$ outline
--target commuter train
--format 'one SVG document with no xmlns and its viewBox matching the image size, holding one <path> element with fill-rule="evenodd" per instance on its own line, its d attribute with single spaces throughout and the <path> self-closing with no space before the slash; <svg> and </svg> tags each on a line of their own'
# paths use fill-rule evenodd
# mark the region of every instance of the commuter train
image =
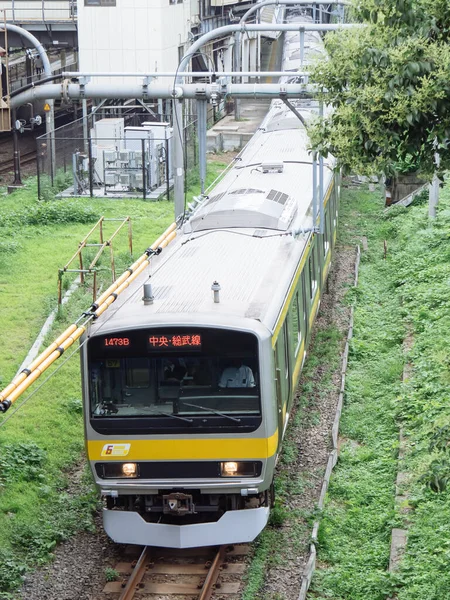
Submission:
<svg viewBox="0 0 450 600">
<path fill-rule="evenodd" d="M 178 229 L 176 238 L 159 255 L 152 258 L 149 267 L 92 326 L 83 341 L 81 353 L 87 453 L 95 481 L 104 500 L 104 528 L 116 542 L 182 548 L 252 541 L 267 524 L 273 497 L 274 472 L 332 256 L 337 227 L 339 186 L 332 157 L 325 161 L 323 192 L 323 235 L 313 231 L 313 168 L 306 132 L 297 116 L 279 100 L 273 102 L 265 120 L 229 171 Z M 317 108 L 316 104 L 298 100 L 296 107 L 307 119 Z M 287 37 L 297 49 L 299 33 Z"/>
</svg>

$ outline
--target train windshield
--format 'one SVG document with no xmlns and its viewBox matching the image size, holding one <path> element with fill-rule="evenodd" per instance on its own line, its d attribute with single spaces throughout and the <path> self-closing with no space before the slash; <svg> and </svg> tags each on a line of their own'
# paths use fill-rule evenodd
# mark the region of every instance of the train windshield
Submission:
<svg viewBox="0 0 450 600">
<path fill-rule="evenodd" d="M 197 429 L 251 427 L 260 421 L 260 403 L 258 349 L 257 339 L 253 334 L 224 330 L 173 328 L 146 330 L 136 330 L 114 335 L 96 336 L 89 341 L 88 350 L 91 424 L 100 432 L 108 422 L 108 430 L 118 432 L 117 425 L 120 420 L 128 432 L 152 429 Z"/>
</svg>

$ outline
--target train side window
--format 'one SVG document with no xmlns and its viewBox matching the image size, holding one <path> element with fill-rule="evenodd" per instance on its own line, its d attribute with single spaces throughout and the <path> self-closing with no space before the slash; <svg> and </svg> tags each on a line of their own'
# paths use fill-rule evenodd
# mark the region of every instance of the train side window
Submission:
<svg viewBox="0 0 450 600">
<path fill-rule="evenodd" d="M 303 279 L 301 279 L 301 286 L 298 292 L 298 303 L 299 325 L 300 333 L 299 344 L 302 340 L 306 335 L 306 309 L 305 296 L 303 284 Z"/>
<path fill-rule="evenodd" d="M 330 249 L 330 230 L 328 216 L 328 212 L 325 220 L 325 224 L 323 240 L 324 254 L 324 258 L 326 258 Z"/>
<path fill-rule="evenodd" d="M 276 355 L 276 365 L 280 378 L 280 391 L 283 404 L 287 402 L 289 397 L 289 366 L 288 343 L 288 338 L 286 325 L 286 321 L 285 321 L 281 330 L 275 347 Z"/>
<path fill-rule="evenodd" d="M 308 336 L 309 327 L 309 323 L 308 319 L 310 299 L 309 294 L 309 288 L 308 275 L 309 277 L 308 269 L 306 269 L 302 272 L 301 281 L 301 300 L 302 298 L 301 309 L 303 314 L 304 334 L 305 342 Z"/>
<path fill-rule="evenodd" d="M 291 318 L 290 317 L 291 326 L 292 340 L 294 348 L 294 356 L 297 356 L 300 345 L 302 333 L 300 324 L 301 322 L 300 313 L 299 298 L 298 291 L 296 291 L 293 299 L 290 312 Z"/>
<path fill-rule="evenodd" d="M 321 274 L 324 256 L 323 236 L 319 236 L 316 238 L 315 249 L 314 247 L 315 256 L 316 278 L 320 283 L 321 279 Z"/>
<path fill-rule="evenodd" d="M 325 213 L 324 228 L 324 237 L 323 235 L 324 241 L 323 239 L 324 247 L 324 257 L 326 257 L 330 249 L 330 221 L 329 217 L 330 213 L 330 206 L 328 205 Z M 333 197 L 333 192 L 331 192 L 329 202 L 331 202 L 331 198 Z"/>
<path fill-rule="evenodd" d="M 284 343 L 285 365 L 285 375 L 286 379 L 288 378 L 289 374 L 289 345 L 288 336 L 287 319 L 284 323 L 283 327 L 284 331 Z"/>
<path fill-rule="evenodd" d="M 314 248 L 312 248 L 309 258 L 309 272 L 310 294 L 311 302 L 314 297 L 317 290 L 317 279 L 316 260 Z"/>
<path fill-rule="evenodd" d="M 335 217 L 334 218 L 334 227 L 336 228 L 338 217 L 338 198 L 337 193 L 335 190 L 334 202 L 334 206 L 335 210 L 334 213 Z"/>
</svg>

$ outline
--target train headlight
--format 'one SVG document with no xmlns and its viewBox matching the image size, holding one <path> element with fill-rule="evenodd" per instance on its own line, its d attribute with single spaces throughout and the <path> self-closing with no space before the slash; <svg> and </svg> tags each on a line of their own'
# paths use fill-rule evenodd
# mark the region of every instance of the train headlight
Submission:
<svg viewBox="0 0 450 600">
<path fill-rule="evenodd" d="M 133 478 L 133 477 L 137 477 L 137 464 L 135 463 L 123 463 L 122 466 L 122 472 L 123 476 Z"/>
<path fill-rule="evenodd" d="M 140 467 L 138 463 L 107 462 L 108 463 L 97 463 L 95 467 L 98 477 L 110 479 L 131 479 L 140 477 Z"/>
<path fill-rule="evenodd" d="M 236 476 L 238 471 L 238 463 L 236 462 L 225 462 L 221 464 L 222 470 L 222 476 Z"/>
<path fill-rule="evenodd" d="M 259 475 L 261 471 L 261 462 L 256 462 L 231 461 L 227 462 L 221 462 L 221 475 L 224 477 L 253 477 Z"/>
</svg>

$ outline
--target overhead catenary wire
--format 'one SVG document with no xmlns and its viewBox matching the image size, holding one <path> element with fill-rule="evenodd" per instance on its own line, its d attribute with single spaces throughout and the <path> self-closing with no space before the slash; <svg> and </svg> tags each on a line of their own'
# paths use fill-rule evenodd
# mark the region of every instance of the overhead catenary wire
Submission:
<svg viewBox="0 0 450 600">
<path fill-rule="evenodd" d="M 21 395 L 27 389 L 69 348 L 85 333 L 90 322 L 98 318 L 117 298 L 144 270 L 148 265 L 152 256 L 161 252 L 176 236 L 176 223 L 172 223 L 160 237 L 107 289 L 75 323 L 71 325 L 27 367 L 20 372 L 0 393 L 0 412 L 6 412 L 10 407 Z M 78 324 L 84 320 L 84 324 Z"/>
</svg>

